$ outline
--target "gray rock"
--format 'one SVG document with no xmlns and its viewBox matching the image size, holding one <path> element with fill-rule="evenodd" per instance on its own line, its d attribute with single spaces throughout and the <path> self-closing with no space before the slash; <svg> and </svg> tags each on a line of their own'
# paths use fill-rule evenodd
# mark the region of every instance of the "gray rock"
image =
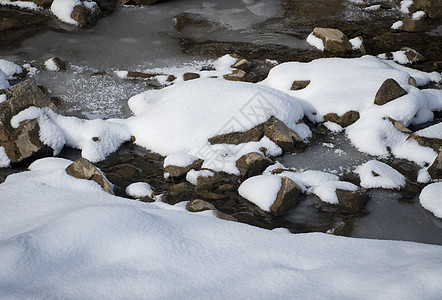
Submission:
<svg viewBox="0 0 442 300">
<path fill-rule="evenodd" d="M 295 204 L 299 202 L 299 197 L 298 197 L 301 193 L 301 188 L 294 182 L 286 177 L 281 176 L 282 182 L 281 188 L 278 193 L 275 202 L 271 205 L 270 209 L 270 213 L 275 216 L 280 216 L 284 214 Z"/>
<path fill-rule="evenodd" d="M 66 169 L 67 174 L 80 179 L 92 180 L 96 182 L 107 192 L 113 195 L 114 193 L 112 188 L 110 184 L 104 176 L 90 161 L 85 158 L 80 158 L 68 166 Z"/>
<path fill-rule="evenodd" d="M 265 157 L 260 154 L 256 152 L 252 152 L 242 156 L 236 161 L 236 165 L 239 170 L 242 177 L 246 178 L 258 175 L 262 173 L 267 167 L 274 162 L 269 158 Z"/>
<path fill-rule="evenodd" d="M 394 79 L 388 78 L 390 79 L 385 80 L 377 92 L 375 96 L 375 98 L 374 103 L 378 105 L 383 105 L 391 101 L 403 96 L 407 94 L 407 93 Z"/>
<path fill-rule="evenodd" d="M 213 210 L 213 215 L 218 218 L 224 220 L 231 221 L 236 221 L 234 222 L 238 221 L 232 216 L 216 210 L 214 212 Z"/>
<path fill-rule="evenodd" d="M 306 146 L 300 137 L 294 131 L 289 128 L 282 122 L 276 118 L 272 116 L 268 121 L 264 123 L 264 135 L 266 136 L 280 147 L 284 152 L 299 153 L 304 151 Z"/>
</svg>

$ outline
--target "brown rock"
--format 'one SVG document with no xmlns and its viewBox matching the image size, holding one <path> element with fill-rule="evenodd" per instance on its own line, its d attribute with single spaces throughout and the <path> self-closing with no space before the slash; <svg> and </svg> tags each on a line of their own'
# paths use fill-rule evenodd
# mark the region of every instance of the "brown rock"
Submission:
<svg viewBox="0 0 442 300">
<path fill-rule="evenodd" d="M 190 184 L 186 182 L 181 182 L 183 183 L 176 184 L 170 187 L 170 191 L 173 195 L 174 194 L 178 195 L 187 193 L 191 188 Z"/>
<path fill-rule="evenodd" d="M 320 38 L 324 42 L 325 51 L 330 52 L 337 53 L 341 53 L 353 50 L 352 49 L 352 46 L 347 37 L 347 36 L 337 29 L 325 28 L 320 28 L 316 27 L 318 28 L 314 28 L 313 33 L 316 37 Z"/>
<path fill-rule="evenodd" d="M 333 122 L 338 124 L 343 127 L 346 127 L 354 123 L 358 120 L 360 116 L 358 112 L 356 111 L 349 111 L 344 114 L 345 115 L 339 116 L 335 113 L 330 113 L 323 116 L 325 122 Z"/>
<path fill-rule="evenodd" d="M 412 134 L 413 132 L 402 124 L 402 123 L 391 118 L 389 118 L 389 121 L 393 124 L 395 128 L 401 132 L 408 134 Z"/>
<path fill-rule="evenodd" d="M 310 84 L 310 80 L 305 80 L 307 81 L 294 81 L 290 90 L 299 90 L 303 89 L 309 85 Z"/>
<path fill-rule="evenodd" d="M 267 158 L 256 152 L 252 152 L 242 156 L 236 161 L 236 165 L 240 172 L 241 176 L 246 178 L 257 175 L 261 174 L 267 167 L 273 163 L 272 159 Z"/>
<path fill-rule="evenodd" d="M 197 194 L 201 197 L 205 199 L 212 200 L 224 200 L 228 199 L 228 195 L 214 193 L 208 192 L 198 192 Z"/>
<path fill-rule="evenodd" d="M 423 32 L 427 30 L 428 28 L 424 19 L 415 20 L 413 19 L 404 19 L 403 22 L 402 26 L 398 29 L 400 29 L 407 32 Z"/>
<path fill-rule="evenodd" d="M 272 116 L 268 121 L 264 123 L 264 135 L 266 136 L 280 147 L 284 152 L 299 153 L 304 151 L 306 146 L 300 137 L 294 131 L 289 128 L 282 122 L 276 118 Z"/>
<path fill-rule="evenodd" d="M 44 149 L 49 149 L 39 140 L 39 134 L 40 128 L 37 120 L 36 119 L 32 120 L 23 121 L 18 128 L 14 131 L 10 139 L 13 141 L 14 145 L 13 149 L 14 153 L 11 153 L 11 149 L 9 147 L 5 147 L 6 152 L 10 158 L 12 163 L 16 163 L 31 157 L 35 155 Z"/>
<path fill-rule="evenodd" d="M 430 167 L 428 168 L 428 172 L 430 175 L 432 179 L 442 179 L 442 152 L 439 152 L 437 157 Z"/>
<path fill-rule="evenodd" d="M 437 19 L 438 18 L 442 18 L 442 1 L 438 0 L 414 0 L 414 5 L 417 10 L 422 10 L 431 18 Z"/>
<path fill-rule="evenodd" d="M 215 172 L 215 171 L 211 171 L 213 172 L 213 176 L 199 176 L 197 179 L 197 185 L 196 190 L 199 191 L 212 191 L 215 189 L 215 185 L 218 184 L 223 181 L 223 177 L 218 173 Z"/>
<path fill-rule="evenodd" d="M 223 184 L 221 185 L 217 188 L 215 192 L 218 193 L 222 194 L 224 193 L 233 191 L 235 188 L 235 186 L 231 184 Z"/>
<path fill-rule="evenodd" d="M 91 13 L 85 6 L 81 5 L 76 5 L 73 9 L 71 15 L 69 16 L 77 22 L 77 26 L 83 28 L 89 25 L 94 21 L 95 21 L 92 14 Z"/>
<path fill-rule="evenodd" d="M 405 51 L 405 54 L 408 60 L 412 63 L 419 62 L 423 60 L 424 58 L 419 52 L 411 48 L 407 47 L 403 47 L 399 50 L 404 51 Z M 411 77 L 409 78 L 413 78 L 413 79 L 415 78 Z"/>
<path fill-rule="evenodd" d="M 236 70 L 234 70 L 233 73 L 224 75 L 224 79 L 231 81 L 244 81 L 246 73 L 245 71 L 238 69 Z"/>
<path fill-rule="evenodd" d="M 213 137 L 208 140 L 212 145 L 217 144 L 232 144 L 236 145 L 253 141 L 257 141 L 261 140 L 264 135 L 263 127 L 264 128 L 263 124 L 261 124 L 247 131 L 243 132 L 236 132 L 219 135 Z"/>
<path fill-rule="evenodd" d="M 417 83 L 415 79 L 415 78 L 410 76 L 408 80 L 408 83 L 412 86 L 417 87 Z"/>
<path fill-rule="evenodd" d="M 420 145 L 424 147 L 427 147 L 431 148 L 437 152 L 439 152 L 442 147 L 442 139 L 435 138 L 431 138 L 420 136 L 414 134 L 410 134 L 407 140 L 414 140 Z"/>
<path fill-rule="evenodd" d="M 183 78 L 185 82 L 186 81 L 196 79 L 200 77 L 200 75 L 196 73 L 192 73 L 191 72 L 183 74 Z"/>
<path fill-rule="evenodd" d="M 114 193 L 110 184 L 104 176 L 90 161 L 85 158 L 80 158 L 68 166 L 66 169 L 67 174 L 80 179 L 92 180 L 96 182 L 107 192 L 111 194 L 115 194 Z"/>
<path fill-rule="evenodd" d="M 288 211 L 290 207 L 299 202 L 299 197 L 298 197 L 301 192 L 301 188 L 294 182 L 286 177 L 281 176 L 282 183 L 281 188 L 277 195 L 277 197 L 275 201 L 270 208 L 271 214 L 278 216 L 282 215 Z"/>
<path fill-rule="evenodd" d="M 133 71 L 129 71 L 127 75 L 127 77 L 136 78 L 149 79 L 159 75 L 160 74 L 149 74 L 141 72 Z"/>
<path fill-rule="evenodd" d="M 186 167 L 182 167 L 171 165 L 165 167 L 165 173 L 169 173 L 169 175 L 173 178 L 180 178 L 184 177 L 187 173 L 188 172 L 193 169 L 197 170 L 200 169 L 203 163 L 203 160 L 197 160 L 190 165 Z"/>
<path fill-rule="evenodd" d="M 393 100 L 403 96 L 407 94 L 407 93 L 394 79 L 388 78 L 390 79 L 385 80 L 377 92 L 375 96 L 375 98 L 374 103 L 378 105 L 382 105 L 387 103 Z"/>
<path fill-rule="evenodd" d="M 365 191 L 365 190 L 350 191 L 337 189 L 336 192 L 339 201 L 339 205 L 346 211 L 350 213 L 358 213 L 364 208 L 366 204 L 369 199 L 369 197 Z"/>
<path fill-rule="evenodd" d="M 199 199 L 195 199 L 191 201 L 186 205 L 186 209 L 191 212 L 199 212 L 207 210 L 216 210 L 215 206 L 212 204 L 204 200 Z"/>
<path fill-rule="evenodd" d="M 241 59 L 240 59 L 231 66 L 231 68 L 233 68 L 241 70 L 246 71 L 251 67 L 251 63 L 247 60 L 243 58 Z"/>
<path fill-rule="evenodd" d="M 49 8 L 52 5 L 53 1 L 54 0 L 30 0 L 30 1 L 35 3 L 39 6 L 45 9 Z"/>
</svg>

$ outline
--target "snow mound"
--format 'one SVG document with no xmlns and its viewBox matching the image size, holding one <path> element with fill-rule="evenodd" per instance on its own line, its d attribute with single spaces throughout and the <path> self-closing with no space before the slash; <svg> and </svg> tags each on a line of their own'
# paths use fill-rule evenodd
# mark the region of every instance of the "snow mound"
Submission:
<svg viewBox="0 0 442 300">
<path fill-rule="evenodd" d="M 359 174 L 361 181 L 361 186 L 365 188 L 376 188 L 395 189 L 399 189 L 405 185 L 406 179 L 403 175 L 393 168 L 386 164 L 375 160 L 371 160 L 362 165 L 358 167 L 355 172 Z"/>
<path fill-rule="evenodd" d="M 295 172 L 289 171 L 285 171 L 279 174 L 278 175 L 287 177 L 296 183 L 302 190 L 304 192 L 308 191 L 309 188 L 315 187 L 330 181 L 339 181 L 339 176 L 330 173 L 314 170 L 308 170 L 306 171 L 300 171 Z"/>
<path fill-rule="evenodd" d="M 127 195 L 128 195 L 135 198 L 146 197 L 152 197 L 153 190 L 149 184 L 145 182 L 135 182 L 137 183 L 133 183 L 128 186 L 127 187 L 125 191 Z"/>
<path fill-rule="evenodd" d="M 306 234 L 288 234 L 286 230 L 266 230 L 239 223 L 220 220 L 209 214 L 191 214 L 180 207 L 157 203 L 148 204 L 116 197 L 103 191 L 95 182 L 77 179 L 65 173 L 66 160 L 52 159 L 33 163 L 33 170 L 11 175 L 0 186 L 0 281 L 3 299 L 61 298 L 76 299 L 143 298 L 162 299 L 311 299 L 322 297 L 340 299 L 346 298 L 367 299 L 392 298 L 399 299 L 435 299 L 442 294 L 442 247 L 408 242 L 355 239 L 318 233 Z"/>
<path fill-rule="evenodd" d="M 253 203 L 266 212 L 270 212 L 270 208 L 273 204 L 277 197 L 278 192 L 281 188 L 282 180 L 280 176 L 272 175 L 258 175 L 250 178 L 244 181 L 240 186 L 238 190 L 239 194 L 244 198 Z"/>
<path fill-rule="evenodd" d="M 177 152 L 169 155 L 165 158 L 163 165 L 163 167 L 166 167 L 171 165 L 181 167 L 186 167 L 190 165 L 199 159 L 198 157 L 185 153 L 181 152 Z"/>
<path fill-rule="evenodd" d="M 422 190 L 419 199 L 422 206 L 426 209 L 432 212 L 437 218 L 442 218 L 442 182 L 437 182 L 428 185 Z"/>
<path fill-rule="evenodd" d="M 189 153 L 191 149 L 198 150 L 206 146 L 208 138 L 221 134 L 239 131 L 246 131 L 274 116 L 296 131 L 296 124 L 303 116 L 303 109 L 299 102 L 286 94 L 270 88 L 249 83 L 233 82 L 217 79 L 198 79 L 175 84 L 160 90 L 150 90 L 130 98 L 128 103 L 135 116 L 127 120 L 127 124 L 135 138 L 137 144 L 163 155 L 168 155 L 175 152 L 182 152 Z"/>
<path fill-rule="evenodd" d="M 10 79 L 14 79 L 14 75 L 22 73 L 23 71 L 22 67 L 14 63 L 7 60 L 1 59 L 0 60 L 0 70 Z"/>
</svg>

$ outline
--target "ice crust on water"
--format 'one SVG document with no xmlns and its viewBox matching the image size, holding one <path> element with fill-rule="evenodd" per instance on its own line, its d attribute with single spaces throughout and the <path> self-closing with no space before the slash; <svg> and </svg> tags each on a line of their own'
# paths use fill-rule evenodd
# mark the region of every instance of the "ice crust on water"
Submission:
<svg viewBox="0 0 442 300">
<path fill-rule="evenodd" d="M 393 168 L 386 164 L 375 160 L 371 160 L 360 166 L 354 171 L 359 174 L 361 181 L 361 186 L 365 188 L 378 188 L 395 189 L 399 189 L 405 186 L 406 179 L 403 175 Z"/>
<path fill-rule="evenodd" d="M 428 185 L 422 190 L 419 199 L 422 206 L 426 209 L 432 212 L 437 218 L 442 218 L 442 182 L 437 182 Z"/>
<path fill-rule="evenodd" d="M 0 280 L 3 298 L 56 298 L 60 296 L 77 299 L 142 298 L 147 295 L 154 299 L 177 298 L 214 298 L 311 299 L 323 295 L 339 298 L 353 297 L 358 299 L 399 298 L 403 299 L 436 298 L 442 293 L 442 247 L 415 243 L 349 238 L 317 233 L 293 235 L 281 230 L 270 231 L 240 223 L 222 221 L 209 214 L 194 214 L 185 211 L 182 205 L 172 206 L 158 202 L 151 204 L 131 201 L 108 194 L 95 182 L 77 179 L 66 174 L 65 169 L 71 162 L 63 159 L 50 158 L 33 162 L 30 171 L 10 175 L 0 186 Z"/>
<path fill-rule="evenodd" d="M 278 193 L 281 188 L 282 180 L 280 176 L 272 175 L 259 175 L 250 178 L 246 180 L 242 183 L 238 189 L 239 194 L 243 197 L 249 201 L 253 203 L 266 212 L 270 212 L 270 208 L 276 199 Z"/>
</svg>

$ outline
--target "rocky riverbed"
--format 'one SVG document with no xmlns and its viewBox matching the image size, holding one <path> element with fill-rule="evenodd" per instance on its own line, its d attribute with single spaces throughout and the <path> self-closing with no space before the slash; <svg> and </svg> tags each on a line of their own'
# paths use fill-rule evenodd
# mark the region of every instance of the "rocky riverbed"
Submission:
<svg viewBox="0 0 442 300">
<path fill-rule="evenodd" d="M 442 244 L 440 207 L 433 210 L 434 215 L 420 206 L 419 196 L 427 186 L 441 184 L 441 139 L 440 135 L 441 99 L 440 87 L 441 27 L 441 5 L 433 1 L 370 1 L 227 1 L 222 3 L 165 1 L 160 3 L 153 1 L 112 1 L 80 2 L 68 16 L 76 22 L 76 26 L 61 18 L 53 1 L 36 1 L 37 9 L 18 7 L 13 2 L 1 3 L 0 44 L 1 68 L 7 78 L 0 93 L 5 99 L 0 102 L 2 160 L 1 179 L 12 173 L 24 171 L 35 159 L 55 155 L 75 161 L 66 171 L 72 176 L 96 181 L 106 190 L 118 196 L 147 202 L 160 201 L 173 205 L 186 201 L 186 208 L 192 212 L 212 210 L 217 217 L 270 229 L 284 227 L 295 233 L 320 231 L 339 235 L 406 240 Z M 145 99 L 163 99 L 167 106 L 169 94 L 201 91 L 216 78 L 222 81 L 212 90 L 229 91 L 215 99 L 249 97 L 248 88 L 265 95 L 264 99 L 247 98 L 240 109 L 264 107 L 256 121 L 232 115 L 241 125 L 225 122 L 203 136 L 211 149 L 222 156 L 221 167 L 212 161 L 210 155 L 183 147 L 192 141 L 195 129 L 191 129 L 174 151 L 154 139 L 154 133 L 146 138 L 132 122 L 156 108 L 158 121 L 149 123 L 151 127 L 163 127 L 161 110 Z M 345 72 L 352 67 L 336 59 L 330 65 L 320 58 L 353 58 L 357 70 L 365 69 L 376 78 L 369 104 L 386 108 L 379 129 L 383 151 L 372 151 L 352 132 L 364 132 L 363 120 L 377 129 L 377 124 L 366 117 L 369 113 L 367 106 L 350 107 L 337 102 L 335 107 L 310 109 L 308 90 L 323 96 L 341 88 L 316 76 L 314 72 L 330 72 L 326 77 L 347 78 L 349 84 L 359 84 L 357 76 L 371 84 L 362 72 L 346 77 Z M 426 102 L 414 112 L 399 114 L 388 108 L 391 102 L 405 98 Z M 194 105 L 203 115 L 195 114 L 195 125 L 210 127 L 218 116 L 203 106 Z M 285 100 L 278 104 L 267 99 L 285 99 L 288 94 L 300 100 L 301 115 L 294 117 L 300 110 Z M 179 121 L 170 133 L 172 143 L 179 139 L 179 131 L 188 124 L 177 114 Z M 312 63 L 291 71 L 277 72 L 293 66 L 284 62 Z M 128 188 L 135 183 L 147 183 L 139 194 Z M 275 181 L 257 197 L 253 192 L 270 183 Z M 181 106 L 187 107 L 204 96 L 196 96 Z M 197 122 L 205 114 L 214 116 L 205 123 Z M 127 119 L 133 129 L 119 127 Z M 268 202 L 263 204 L 266 192 L 271 190 Z M 388 217 L 380 218 L 383 209 L 388 210 Z M 117 118 L 121 121 L 105 122 L 106 118 Z M 426 128 L 433 128 L 430 134 L 422 134 Z M 223 112 L 234 105 L 217 108 Z M 399 220 L 394 225 L 386 219 Z M 147 14 L 156 24 L 145 19 Z M 276 90 L 288 93 L 282 96 Z"/>
</svg>

